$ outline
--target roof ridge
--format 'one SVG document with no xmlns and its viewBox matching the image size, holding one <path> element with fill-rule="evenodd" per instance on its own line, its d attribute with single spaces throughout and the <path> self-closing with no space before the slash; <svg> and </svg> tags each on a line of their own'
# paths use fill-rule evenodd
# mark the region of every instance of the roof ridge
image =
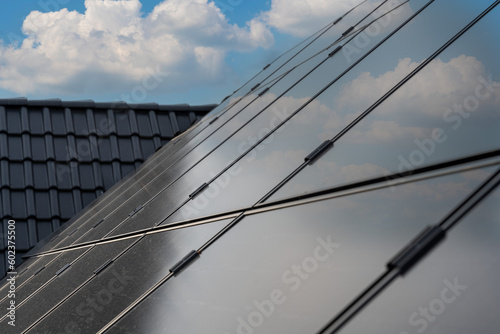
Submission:
<svg viewBox="0 0 500 334">
<path fill-rule="evenodd" d="M 154 102 L 142 103 L 130 103 L 123 101 L 97 102 L 91 99 L 85 100 L 81 100 L 65 101 L 58 98 L 52 99 L 29 99 L 25 97 L 17 97 L 13 98 L 0 98 L 0 106 L 29 106 L 52 107 L 88 108 L 124 109 L 132 109 L 168 111 L 203 111 L 215 108 L 217 104 L 190 105 L 188 104 L 159 104 Z"/>
</svg>

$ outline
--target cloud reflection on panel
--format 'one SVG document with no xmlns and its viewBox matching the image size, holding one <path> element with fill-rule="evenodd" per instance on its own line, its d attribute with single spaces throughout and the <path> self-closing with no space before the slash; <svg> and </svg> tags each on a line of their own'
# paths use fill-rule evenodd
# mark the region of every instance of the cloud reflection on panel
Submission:
<svg viewBox="0 0 500 334">
<path fill-rule="evenodd" d="M 273 0 L 269 11 L 262 13 L 263 20 L 273 27 L 283 32 L 298 36 L 304 37 L 319 27 L 317 23 L 326 24 L 330 22 L 334 19 L 341 16 L 355 6 L 359 5 L 363 1 L 357 0 L 336 0 L 334 6 L 330 0 L 298 0 L 294 1 L 284 0 Z M 360 6 L 358 11 L 354 14 L 361 16 L 367 14 L 370 8 L 365 6 Z M 382 1 L 371 1 L 374 5 L 382 3 Z"/>
<path fill-rule="evenodd" d="M 445 61 L 437 58 L 362 121 L 336 142 L 334 147 L 319 160 L 303 171 L 272 197 L 275 199 L 364 179 L 412 170 L 419 167 L 500 148 L 499 122 L 500 98 L 500 83 L 493 81 L 489 70 L 475 57 L 461 55 Z M 333 101 L 329 119 L 318 133 L 319 140 L 331 139 L 344 127 L 347 119 L 352 119 L 359 114 L 359 106 L 363 106 L 390 89 L 385 83 L 394 81 L 391 77 L 399 77 L 398 71 L 406 73 L 419 65 L 408 59 L 401 59 L 395 69 L 375 77 L 369 73 L 362 73 L 355 80 L 344 86 L 340 96 Z M 316 109 L 318 113 L 324 113 L 326 106 Z M 313 120 L 315 115 L 309 114 Z"/>
</svg>

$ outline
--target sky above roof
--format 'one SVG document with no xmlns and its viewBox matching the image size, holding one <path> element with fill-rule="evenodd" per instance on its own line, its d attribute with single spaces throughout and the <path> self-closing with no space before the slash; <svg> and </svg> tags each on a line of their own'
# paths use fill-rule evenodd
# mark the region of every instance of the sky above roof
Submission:
<svg viewBox="0 0 500 334">
<path fill-rule="evenodd" d="M 182 103 L 198 104 L 218 103 L 286 50 L 320 28 L 342 15 L 363 0 L 109 0 L 24 0 L 3 2 L 0 11 L 0 98 L 23 96 L 31 99 L 60 98 L 67 100 L 125 101 L 131 103 L 156 102 L 165 104 Z M 470 2 L 459 0 L 460 6 L 483 6 L 487 1 Z"/>
<path fill-rule="evenodd" d="M 285 50 L 356 5 L 361 0 L 338 0 L 334 1 L 312 0 L 164 0 L 109 0 L 27 0 L 3 2 L 0 17 L 0 98 L 22 96 L 33 98 L 93 99 L 99 101 L 122 100 L 133 103 L 148 102 L 171 103 L 216 103 L 241 85 Z"/>
</svg>

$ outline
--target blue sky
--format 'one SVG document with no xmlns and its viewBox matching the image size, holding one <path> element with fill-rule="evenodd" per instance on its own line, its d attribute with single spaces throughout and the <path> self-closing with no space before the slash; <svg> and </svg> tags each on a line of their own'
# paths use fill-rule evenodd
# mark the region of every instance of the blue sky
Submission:
<svg viewBox="0 0 500 334">
<path fill-rule="evenodd" d="M 106 15 L 98 16 L 89 14 L 89 5 L 97 6 L 103 2 L 96 0 L 26 0 L 3 2 L 0 15 L 0 98 L 23 96 L 33 99 L 49 98 L 76 99 L 93 99 L 97 101 L 124 100 L 131 102 L 186 103 L 196 104 L 217 103 L 224 97 L 245 82 L 277 55 L 301 40 L 306 34 L 315 30 L 331 20 L 332 14 L 338 14 L 357 0 L 337 0 L 342 4 L 331 13 L 320 14 L 320 19 L 305 15 L 309 20 L 281 24 L 281 17 L 293 17 L 301 12 L 300 7 L 315 2 L 308 0 L 295 0 L 294 6 L 284 6 L 283 0 L 164 0 L 140 0 L 140 14 L 131 14 L 134 19 L 142 19 L 140 31 L 128 31 L 124 40 L 134 39 L 135 45 L 124 53 L 134 53 L 115 61 L 117 68 L 104 75 L 108 68 L 105 63 L 96 61 L 100 54 L 115 51 L 116 47 L 97 49 L 96 45 L 106 44 L 128 25 L 118 18 L 123 14 L 123 21 L 132 19 L 124 17 L 135 10 L 108 9 L 117 13 L 116 23 L 110 18 L 108 26 L 96 27 L 100 21 L 107 21 Z M 98 38 L 80 41 L 88 46 L 76 43 L 82 35 L 72 29 L 85 20 L 98 31 L 106 33 L 114 25 L 120 28 L 98 42 Z M 147 95 L 132 94 L 137 86 L 144 86 L 145 77 L 150 87 L 157 86 L 152 71 L 165 74 L 157 88 L 147 90 Z M 191 22 L 192 27 L 181 27 L 170 25 L 171 19 L 181 17 L 177 25 L 181 25 L 192 16 L 198 16 L 199 22 Z M 153 10 L 162 5 L 166 14 L 153 22 L 145 22 L 151 19 Z M 150 31 L 159 30 L 146 44 L 140 41 L 148 23 Z M 67 50 L 67 55 L 48 55 L 53 51 L 61 48 L 73 49 L 74 53 L 86 53 L 71 58 L 71 50 Z M 177 57 L 190 60 L 165 60 L 179 49 L 183 51 Z M 219 32 L 212 34 L 199 33 L 210 30 L 215 25 L 223 25 Z M 196 10 L 178 10 L 191 2 L 197 3 Z M 290 15 L 282 10 L 297 6 L 299 10 Z M 31 32 L 26 31 L 26 24 L 36 22 Z M 77 11 L 81 17 L 77 19 L 72 17 L 71 11 Z M 162 34 L 173 38 L 152 40 Z M 150 45 L 167 47 L 153 50 Z M 257 27 L 250 27 L 250 21 L 256 22 Z M 214 10 L 219 12 L 219 17 L 214 19 Z M 148 56 L 139 53 L 148 49 Z M 123 3 L 127 2 L 119 0 L 108 2 Z M 56 13 L 56 17 L 42 16 Z M 80 35 L 72 39 L 69 34 Z M 276 17 L 264 17 L 266 13 Z M 135 68 L 128 68 L 132 62 Z M 23 43 L 32 43 L 26 47 Z M 315 10 L 312 4 L 311 13 Z"/>
<path fill-rule="evenodd" d="M 3 2 L 0 13 L 0 98 L 23 96 L 33 99 L 58 98 L 68 100 L 91 99 L 98 101 L 155 102 L 166 104 L 183 103 L 197 104 L 216 103 L 239 87 L 277 56 L 310 34 L 341 15 L 362 1 L 357 0 L 105 0 L 24 0 Z M 484 6 L 492 0 L 479 0 L 473 3 L 461 0 L 461 6 Z"/>
</svg>

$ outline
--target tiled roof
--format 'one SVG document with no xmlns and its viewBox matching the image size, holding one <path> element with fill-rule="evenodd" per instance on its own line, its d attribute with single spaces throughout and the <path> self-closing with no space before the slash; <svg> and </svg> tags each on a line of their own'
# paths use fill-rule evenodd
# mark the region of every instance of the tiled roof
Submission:
<svg viewBox="0 0 500 334">
<path fill-rule="evenodd" d="M 174 137 L 187 129 L 215 106 L 161 105 L 153 103 L 132 105 L 122 102 L 101 103 L 92 101 L 32 100 L 18 99 L 0 99 L 0 215 L 2 223 L 2 232 L 6 233 L 8 219 L 17 221 L 16 250 L 18 259 L 39 241 L 49 235 L 123 177 L 131 172 L 159 148 Z M 0 277 L 4 276 L 6 268 L 5 238 L 0 238 Z"/>
</svg>

